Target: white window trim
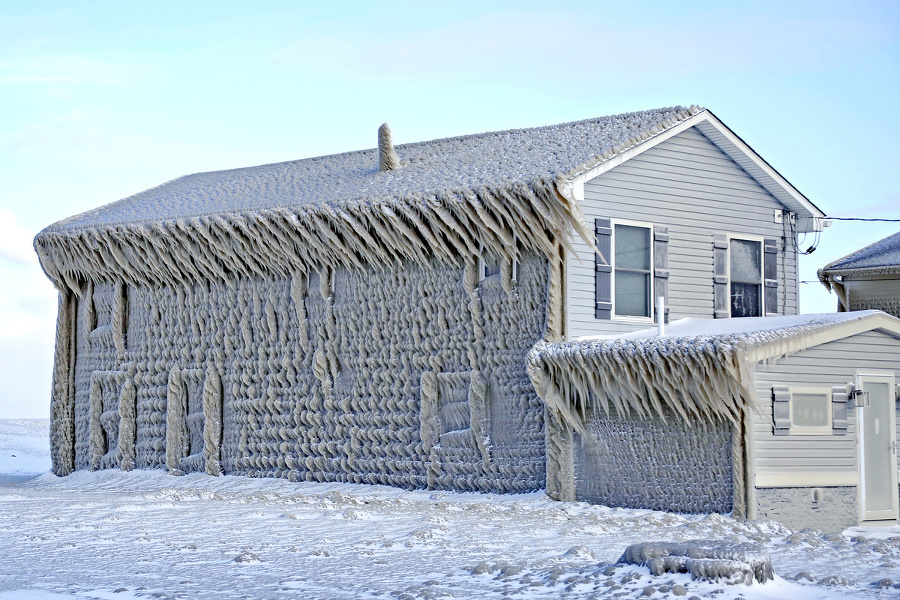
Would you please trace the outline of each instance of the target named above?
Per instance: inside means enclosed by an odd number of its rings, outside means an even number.
[[[789,435],[797,435],[820,436],[825,435],[832,436],[834,431],[833,420],[832,391],[830,387],[822,386],[791,386],[790,416],[791,424]],[[801,426],[794,425],[794,403],[793,399],[795,394],[801,394],[822,395],[826,397],[827,421],[828,425],[819,427]]]
[[[619,219],[610,219],[611,238],[610,243],[610,256],[609,261],[612,267],[610,284],[612,308],[610,317],[610,321],[653,324],[656,307],[655,296],[654,267],[655,263],[654,240],[654,223]],[[615,233],[616,225],[621,225],[645,228],[649,230],[650,262],[650,298],[649,317],[622,315],[616,313],[615,300],[616,296],[615,283],[616,278],[615,251]]]
[[[760,287],[759,302],[759,315],[764,318],[765,314],[765,237],[752,234],[729,234],[727,236],[728,246],[726,254],[726,270],[728,281],[727,287],[728,303],[728,310],[729,318],[738,318],[731,315],[731,286],[732,282],[731,273],[731,242],[735,239],[745,241],[759,242],[760,246],[760,276],[759,283]]]

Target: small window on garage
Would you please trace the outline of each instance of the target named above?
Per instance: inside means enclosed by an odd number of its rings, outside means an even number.
[[[831,390],[826,388],[819,389],[811,388],[792,388],[790,403],[791,435],[831,435],[833,430]]]

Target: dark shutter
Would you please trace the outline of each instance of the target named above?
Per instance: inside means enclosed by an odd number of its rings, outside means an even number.
[[[713,234],[713,241],[714,275],[713,281],[714,285],[714,318],[726,318],[730,317],[730,310],[728,276],[728,237],[724,234]]]
[[[846,435],[848,428],[848,395],[846,385],[832,387],[832,403],[833,435]]]
[[[778,246],[778,240],[774,238],[766,238],[764,241],[764,278],[764,315],[769,316],[778,315],[778,278],[777,274]]]
[[[772,387],[773,413],[774,435],[778,436],[789,435],[791,426],[790,409],[791,394],[788,386],[777,385]]]
[[[612,233],[610,220],[598,218],[595,221],[595,228],[596,246],[600,253],[595,255],[595,318],[609,320],[611,316],[612,307],[611,286],[612,272],[611,237]]]
[[[668,283],[669,278],[668,257],[668,246],[669,236],[667,227],[655,225],[653,229],[654,243],[654,280],[655,298],[650,299],[655,307],[657,306],[656,299],[661,296],[665,298],[665,308],[664,323],[668,323],[670,310],[669,304]],[[656,312],[654,307],[654,320],[658,322],[659,315]]]

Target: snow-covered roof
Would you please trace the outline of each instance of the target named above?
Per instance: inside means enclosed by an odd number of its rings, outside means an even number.
[[[738,161],[753,155],[746,168],[759,170],[759,180],[790,208],[809,218],[822,214],[704,108],[679,106],[617,115],[542,127],[494,132],[395,146],[401,167],[391,170],[378,170],[378,149],[365,150],[267,165],[185,176],[124,199],[65,219],[46,228],[35,238],[35,247],[47,274],[58,284],[78,289],[78,281],[116,277],[136,283],[168,282],[206,278],[221,280],[268,271],[288,273],[299,269],[393,263],[408,259],[457,261],[488,246],[503,254],[519,252],[513,239],[526,249],[554,255],[557,244],[567,245],[573,233],[590,240],[573,188],[578,178],[605,164],[617,164],[685,127],[713,127],[707,134],[729,133],[718,142]]]
[[[404,166],[393,171],[378,171],[377,148],[252,167],[188,175],[105,206],[69,218],[49,227],[47,231],[201,216],[211,214],[324,204],[343,205],[353,201],[361,202],[467,190],[475,191],[482,187],[508,187],[537,180],[554,180],[594,158],[642,136],[648,137],[701,110],[676,107],[643,111],[534,128],[492,132],[394,146]]]
[[[900,232],[897,232],[835,261],[828,264],[819,272],[823,275],[841,276],[846,275],[859,275],[891,273],[900,273]]]
[[[540,396],[576,425],[587,409],[598,405],[607,411],[668,414],[675,413],[687,420],[699,418],[724,418],[738,423],[745,406],[756,406],[750,367],[759,361],[790,354],[818,345],[867,331],[879,330],[900,339],[900,320],[880,311],[727,319],[682,319],[666,326],[665,335],[660,337],[656,329],[647,329],[616,337],[591,337],[556,343],[539,342],[529,355],[529,373]]]

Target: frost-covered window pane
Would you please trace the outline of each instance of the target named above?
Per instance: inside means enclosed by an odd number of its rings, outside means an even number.
[[[791,397],[792,406],[791,411],[793,427],[827,428],[831,427],[829,406],[831,401],[828,394],[822,393],[793,393]]]
[[[501,267],[500,258],[489,254],[483,255],[483,273],[482,278],[487,278],[501,273]]]
[[[650,271],[650,228],[621,225],[615,225],[615,264],[617,269],[630,269]]]
[[[740,239],[731,239],[730,246],[731,313],[731,317],[752,317],[761,316],[762,268],[762,250],[760,242]]]
[[[756,317],[761,315],[760,306],[760,284],[731,283],[731,313],[732,317]]]
[[[651,290],[651,228],[626,225],[614,225],[614,245],[615,287],[614,300],[615,314],[621,316],[630,316],[649,317],[652,303]]]
[[[615,276],[615,311],[617,315],[634,316],[649,316],[650,280],[649,274],[621,271],[617,270]]]

